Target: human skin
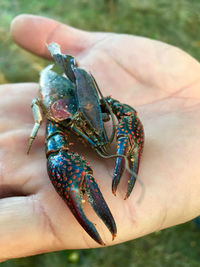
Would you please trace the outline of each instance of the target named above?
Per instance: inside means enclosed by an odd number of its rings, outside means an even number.
[[[46,43],[55,42],[60,44],[62,52],[75,56],[80,67],[92,72],[104,96],[111,95],[123,103],[127,103],[135,108],[144,126],[145,134],[145,144],[139,171],[139,177],[143,185],[137,182],[131,195],[128,199],[124,200],[127,184],[126,176],[122,178],[116,197],[112,194],[111,187],[114,162],[100,158],[90,149],[75,144],[74,150],[84,155],[93,167],[95,177],[115,219],[118,231],[117,236],[113,242],[109,232],[86,203],[85,208],[88,218],[95,223],[100,234],[106,245],[113,245],[143,236],[155,231],[185,222],[200,214],[200,71],[200,64],[192,57],[180,49],[161,42],[142,37],[124,34],[85,32],[43,17],[28,15],[20,15],[12,22],[11,33],[15,42],[23,48],[42,57],[51,59],[46,47]],[[38,91],[38,84],[32,83],[0,85],[0,238],[0,261],[62,249],[90,248],[99,246],[82,228],[77,222],[64,202],[55,191],[47,175],[44,148],[44,124],[41,128],[31,150],[30,155],[26,155],[27,143],[33,124],[33,120],[30,106],[33,98],[37,97]]]

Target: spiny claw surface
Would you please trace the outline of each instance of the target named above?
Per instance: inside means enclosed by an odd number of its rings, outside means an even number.
[[[139,166],[139,162],[141,157],[143,146],[144,138],[143,127],[141,123],[136,114],[133,115],[125,116],[119,120],[119,124],[117,130],[117,142],[118,140],[117,149],[117,154],[126,156],[128,160],[129,164],[129,168],[131,171],[130,177],[128,183],[128,187],[125,199],[127,199],[132,191],[137,177]],[[112,188],[113,194],[116,194],[117,187],[119,183],[125,167],[125,159],[119,156],[116,160],[115,171],[114,169]]]
[[[93,179],[92,171],[85,160],[78,155],[61,149],[58,153],[53,154],[53,153],[49,155],[47,165],[48,163],[48,173],[51,180],[54,186],[57,191],[67,204],[71,211],[74,215],[80,224],[91,237],[97,242],[102,245],[105,245],[100,236],[94,225],[86,216],[82,208],[83,198],[84,193],[87,193],[88,200],[91,205],[98,216],[100,217],[111,233],[114,239],[117,231],[115,222],[113,217],[102,195],[94,178]]]

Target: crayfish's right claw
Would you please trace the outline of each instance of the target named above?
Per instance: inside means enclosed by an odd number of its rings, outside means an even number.
[[[116,225],[113,217],[109,209],[95,180],[91,174],[85,176],[85,188],[88,198],[88,200],[91,205],[97,214],[102,220],[105,224],[111,233],[114,241],[115,236],[116,238],[117,230]]]
[[[86,217],[82,207],[82,203],[83,201],[80,195],[80,194],[79,190],[74,190],[74,188],[70,188],[69,190],[66,198],[63,198],[63,194],[62,197],[67,204],[73,214],[80,224],[91,237],[99,244],[104,246],[105,244],[102,240],[100,236],[93,223]]]
[[[115,222],[113,217],[92,175],[92,171],[85,161],[78,155],[61,150],[60,149],[59,153],[49,155],[48,160],[48,173],[51,180],[55,188],[60,195],[66,203],[80,224],[85,230],[95,241],[101,245],[105,245],[100,236],[93,223],[86,217],[82,207],[83,199],[83,194],[86,192],[89,202],[97,214],[102,220],[108,228],[112,235],[114,240],[117,231]]]

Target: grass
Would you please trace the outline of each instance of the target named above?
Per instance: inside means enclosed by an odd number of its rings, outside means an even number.
[[[134,34],[148,37],[170,43],[183,49],[189,53],[198,60],[200,60],[200,0],[120,0],[116,1],[112,0],[108,1],[96,0],[91,1],[87,0],[45,0],[41,1],[37,0],[28,1],[24,0],[0,0],[0,83],[13,82],[38,81],[39,72],[47,63],[43,60],[22,50],[15,45],[12,41],[9,34],[9,26],[12,18],[21,13],[32,13],[50,17],[79,28],[87,30],[98,31],[110,31]],[[112,247],[96,249],[75,251],[63,251],[8,261],[0,264],[2,267],[47,266],[72,266],[77,267],[90,266],[94,267],[99,266],[119,267],[117,266],[137,267],[144,266],[153,267],[162,266],[166,267],[171,266],[191,267],[199,266],[200,260],[199,242],[200,236],[200,232],[194,224],[190,222],[189,223],[164,230],[136,240]]]
[[[148,37],[170,43],[183,49],[192,55],[198,60],[200,60],[200,1],[198,0],[119,0],[114,2],[114,0],[95,0],[91,1],[87,0],[45,0],[41,1],[37,0],[28,1],[24,0],[15,0],[11,1],[5,0],[0,0],[0,7],[0,83],[9,82],[34,81],[38,81],[38,73],[46,64],[46,62],[18,48],[12,41],[9,34],[9,26],[12,18],[21,13],[32,13],[46,16],[56,19],[60,21],[82,29],[96,31],[110,31],[134,34]],[[106,2],[111,3],[106,5]]]

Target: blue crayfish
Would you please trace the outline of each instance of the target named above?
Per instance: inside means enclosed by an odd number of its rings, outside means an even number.
[[[126,161],[130,172],[130,177],[128,183],[128,188],[125,199],[129,197],[137,177],[140,160],[143,148],[144,138],[143,126],[139,119],[135,110],[131,107],[116,100],[109,96],[104,98],[93,76],[77,66],[74,57],[62,54],[58,44],[52,43],[47,47],[55,61],[67,77],[58,74],[51,70],[53,65],[48,66],[41,72],[40,81],[39,97],[33,100],[32,105],[33,114],[35,122],[29,141],[28,148],[28,153],[36,136],[42,121],[42,112],[47,119],[46,134],[46,146],[47,166],[48,174],[56,190],[66,203],[80,224],[91,237],[101,245],[105,245],[94,225],[85,215],[82,207],[83,195],[86,194],[89,202],[97,214],[109,229],[114,239],[117,233],[116,225],[113,217],[105,201],[93,176],[93,171],[85,159],[76,153],[70,152],[70,144],[68,140],[68,135],[69,131],[74,133],[82,139],[87,141],[96,152],[101,156],[107,158],[112,157],[116,157],[116,163],[113,176],[112,189],[113,194],[116,194],[117,187],[125,167]],[[117,150],[115,155],[109,155],[108,150],[116,135],[117,141]],[[109,137],[104,126],[104,122],[110,119],[112,119],[113,130]],[[115,126],[115,116],[119,123]]]

